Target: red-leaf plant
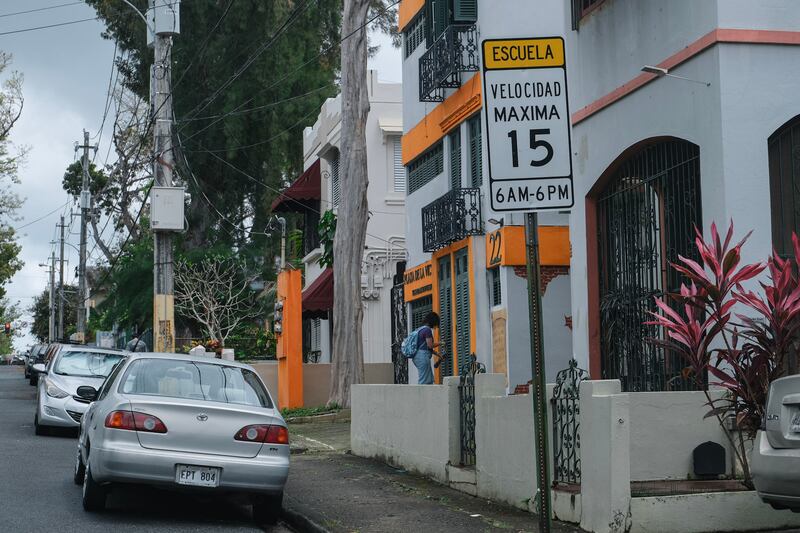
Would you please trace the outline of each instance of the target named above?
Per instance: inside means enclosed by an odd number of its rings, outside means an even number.
[[[774,252],[767,262],[741,265],[741,249],[750,234],[732,247],[733,226],[732,222],[722,243],[715,224],[711,225],[711,240],[707,243],[697,228],[695,241],[702,264],[679,255],[680,264],[672,263],[672,267],[686,277],[689,284],[682,284],[679,295],[668,295],[680,304],[681,313],[659,298],[655,302],[662,314],[650,313],[656,318],[647,324],[662,326],[665,339],[650,339],[656,344],[674,353],[680,354],[687,364],[683,375],[691,376],[704,392],[711,409],[707,415],[716,417],[731,444],[743,471],[745,485],[752,487],[744,435],[753,439],[764,411],[769,384],[785,373],[789,353],[795,348],[800,332],[800,281],[797,274],[800,263],[800,246],[797,236],[793,235],[795,258],[783,259]],[[763,295],[744,289],[741,285],[766,270],[770,283],[760,283]],[[739,431],[739,442],[735,442],[724,421],[731,415],[735,417]],[[729,392],[723,399],[712,399],[708,391],[708,384],[718,386]],[[739,303],[750,313],[735,313],[736,323],[732,318],[733,308]],[[707,373],[717,381],[705,383]]]

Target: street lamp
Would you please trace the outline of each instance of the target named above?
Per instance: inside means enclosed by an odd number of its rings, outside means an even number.
[[[658,67],[657,66],[645,65],[640,69],[644,72],[656,75],[658,77],[669,77],[703,85],[710,88],[711,83],[672,74],[670,74],[668,68]]]

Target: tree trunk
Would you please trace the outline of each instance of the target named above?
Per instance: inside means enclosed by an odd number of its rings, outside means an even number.
[[[342,116],[341,167],[341,199],[338,211],[337,231],[334,240],[334,293],[331,390],[329,402],[349,408],[352,384],[363,383],[364,375],[362,333],[361,269],[368,219],[368,206],[367,199],[368,177],[365,128],[369,109],[367,86],[367,35],[365,27],[370,0],[344,0],[341,61]]]

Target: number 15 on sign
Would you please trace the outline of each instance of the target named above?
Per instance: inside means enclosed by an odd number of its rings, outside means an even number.
[[[484,41],[484,105],[487,126],[491,203],[494,211],[536,211],[570,209],[574,203],[572,179],[571,143],[564,47],[562,38],[539,38],[535,39],[497,39]]]

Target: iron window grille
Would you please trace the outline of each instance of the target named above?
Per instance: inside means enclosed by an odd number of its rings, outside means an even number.
[[[436,38],[419,61],[419,98],[421,102],[440,102],[444,100],[444,89],[461,87],[461,72],[476,72],[480,69],[478,36],[475,24],[451,24]]]
[[[422,187],[444,171],[444,164],[443,143],[440,141],[408,165],[408,194],[411,194]]]
[[[426,317],[432,310],[432,296],[427,296],[411,302],[411,329],[412,331],[422,326]]]
[[[337,150],[335,156],[331,161],[331,183],[332,205],[333,208],[338,207],[340,200],[340,157]]]
[[[303,249],[304,247],[305,256],[320,246],[321,242],[319,231],[320,214],[317,210],[307,209],[304,213]]]
[[[461,147],[461,138],[460,129],[456,128],[448,137],[449,141],[450,155],[450,173],[451,189],[456,189],[461,187],[461,179],[462,167],[461,156],[462,152]]]
[[[489,270],[489,276],[490,290],[492,306],[494,307],[502,305],[501,281],[500,270],[499,266]]]
[[[410,23],[404,32],[405,40],[405,58],[409,57],[425,40],[425,26],[426,20],[424,10]]]
[[[794,257],[792,238],[792,232],[800,234],[800,115],[777,130],[768,140],[768,147],[773,247],[781,257]]]
[[[606,0],[571,0],[572,16],[572,30],[579,30],[580,20],[597,6]]]
[[[474,188],[461,188],[452,190],[426,206],[422,210],[422,225],[423,247],[424,252],[433,252],[455,242],[470,236],[483,234],[483,224],[481,212],[480,189]]]
[[[679,292],[683,277],[668,265],[678,261],[678,255],[698,260],[698,253],[694,244],[694,226],[702,227],[700,184],[699,147],[685,141],[675,140],[651,145],[624,162],[615,173],[598,201],[597,208],[600,287],[601,379],[620,379],[623,391],[691,390],[696,388],[694,381],[681,372],[686,365],[678,354],[665,351],[649,340],[660,337],[659,327],[645,324],[651,320],[650,312],[657,312],[655,299]]]
[[[469,136],[470,179],[470,183],[472,187],[480,187],[482,184],[482,148],[481,117],[479,113],[468,120]]]

